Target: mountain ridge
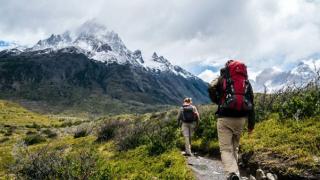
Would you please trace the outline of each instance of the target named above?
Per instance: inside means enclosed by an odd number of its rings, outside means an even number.
[[[9,98],[24,99],[32,101],[41,101],[55,106],[68,107],[73,107],[82,105],[86,111],[92,107],[99,106],[103,107],[98,111],[126,112],[139,111],[145,106],[148,110],[158,106],[167,105],[179,105],[184,97],[192,97],[195,103],[208,103],[207,88],[208,84],[182,68],[171,64],[169,60],[154,53],[150,59],[143,59],[141,50],[132,51],[128,50],[118,35],[112,31],[106,31],[110,34],[99,33],[104,31],[103,26],[95,25],[78,32],[80,36],[74,36],[67,32],[61,35],[52,35],[48,38],[40,41],[32,47],[21,50],[17,49],[4,50],[0,52],[0,98],[8,99]],[[99,31],[96,35],[90,33]],[[126,111],[126,109],[133,109]]]

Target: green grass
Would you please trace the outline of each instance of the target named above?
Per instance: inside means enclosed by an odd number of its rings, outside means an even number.
[[[115,144],[112,140],[104,143],[97,143],[95,134],[84,137],[74,138],[72,133],[68,134],[60,135],[54,138],[47,138],[44,130],[58,130],[61,128],[69,128],[62,125],[65,121],[28,111],[17,104],[0,100],[0,140],[6,138],[5,142],[0,141],[0,179],[5,179],[8,173],[7,169],[9,165],[13,164],[14,160],[14,152],[20,142],[26,137],[40,134],[45,138],[45,142],[40,141],[35,144],[32,143],[26,147],[30,152],[36,152],[47,146],[48,151],[58,149],[61,147],[67,147],[67,153],[72,152],[76,152],[82,149],[90,147],[97,151],[101,161],[99,166],[107,167],[114,179],[193,179],[193,175],[187,167],[185,159],[177,148],[170,149],[158,155],[150,155],[149,146],[142,145],[128,151],[119,152],[115,146]],[[154,113],[156,114],[134,115],[126,114],[101,118],[96,121],[98,123],[108,119],[119,119],[125,121],[130,121],[137,119],[143,121],[147,121],[151,119],[160,117],[162,113]],[[13,129],[11,136],[5,136],[8,129]]]
[[[320,161],[319,163],[320,155],[320,124],[319,117],[310,118],[302,121],[289,120],[281,121],[278,120],[277,115],[267,120],[257,124],[253,134],[249,137],[246,133],[241,141],[241,148],[243,152],[254,152],[258,158],[265,157],[258,160],[264,161],[272,166],[278,165],[282,160],[282,164],[286,164],[288,166],[283,170],[287,173],[300,173],[307,169],[316,170],[320,168]],[[273,161],[277,158],[279,162]],[[269,153],[269,159],[266,158]],[[274,158],[270,158],[271,155]]]
[[[146,146],[140,146],[138,148],[124,152],[117,153],[113,156],[111,158],[110,164],[113,176],[116,179],[193,179],[191,172],[186,166],[185,160],[178,149],[175,149],[157,156],[150,156]]]
[[[17,104],[6,101],[0,100],[0,125],[24,126],[29,125],[36,124],[42,126],[46,126],[57,125],[61,124],[57,119],[49,118],[46,116],[31,112],[22,107]]]

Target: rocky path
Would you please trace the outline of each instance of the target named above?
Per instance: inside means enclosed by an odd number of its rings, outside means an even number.
[[[191,157],[187,157],[188,166],[192,169],[197,180],[225,180],[225,177],[223,171],[223,166],[221,160],[217,159],[215,159],[199,156],[193,156]],[[241,175],[243,180],[247,180],[249,178],[245,177],[241,172]]]
[[[205,157],[197,156],[191,156],[193,157],[188,157],[187,160],[189,167],[191,168],[195,175],[197,180],[224,180],[225,178],[223,172],[223,167],[221,161],[216,159],[210,159]]]

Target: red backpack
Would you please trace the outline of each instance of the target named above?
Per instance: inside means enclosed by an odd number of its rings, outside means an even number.
[[[249,86],[251,86],[249,80],[248,81],[247,69],[246,65],[241,62],[232,60],[226,64],[225,73],[225,74],[222,81],[222,95],[220,99],[220,107],[226,109],[240,112],[253,110],[252,109],[252,98],[249,92]]]

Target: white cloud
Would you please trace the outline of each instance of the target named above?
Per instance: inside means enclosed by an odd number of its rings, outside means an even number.
[[[169,59],[175,64],[187,67],[191,64],[213,65],[222,64],[229,59],[239,59],[244,61],[253,72],[257,72],[267,67],[275,66],[285,68],[301,59],[320,52],[320,1],[300,0],[223,0],[204,0],[200,1],[186,0],[160,0],[156,1],[144,0],[97,0],[93,2],[84,0],[50,0],[46,1],[30,0],[26,1],[12,0],[8,1],[0,0],[0,39],[11,41],[17,41],[22,43],[31,44],[54,33],[60,33],[79,25],[89,19],[95,18],[103,24],[119,33],[123,40],[131,50],[142,49],[146,56],[150,56],[155,51]]]
[[[211,81],[219,76],[219,73],[218,72],[214,72],[210,70],[208,70],[208,69],[204,71],[198,75],[198,77],[207,82],[210,83]]]

